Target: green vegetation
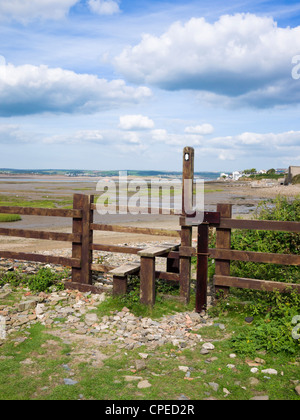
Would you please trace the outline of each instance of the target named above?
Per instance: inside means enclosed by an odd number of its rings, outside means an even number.
[[[67,342],[65,333],[68,327],[67,318],[57,318],[49,328],[38,323],[29,328],[17,331],[4,342],[0,342],[0,400],[144,400],[175,400],[183,395],[192,400],[201,400],[210,397],[222,400],[248,400],[255,396],[268,395],[270,400],[300,400],[294,389],[299,382],[300,340],[293,338],[293,318],[300,314],[300,295],[295,292],[287,294],[241,290],[232,288],[228,296],[220,296],[216,304],[208,311],[214,325],[204,324],[198,331],[190,330],[189,334],[200,334],[203,341],[212,341],[216,349],[209,354],[201,354],[202,341],[193,348],[182,348],[169,344],[152,349],[142,346],[129,351],[114,343],[99,347],[99,342],[94,339],[92,330],[81,342],[79,334],[73,341],[70,334]],[[193,294],[189,307],[184,305],[178,299],[178,287],[163,281],[156,281],[156,304],[152,310],[139,303],[139,278],[133,277],[129,280],[127,296],[108,298],[94,310],[99,318],[117,313],[126,306],[134,315],[159,319],[164,315],[194,309],[195,298]],[[256,251],[300,254],[300,235],[287,233],[234,230],[232,234],[232,248]],[[44,267],[35,275],[29,275],[18,272],[8,272],[0,274],[0,286],[10,283],[18,297],[23,297],[22,287],[27,286],[33,293],[63,287],[62,280],[68,273],[56,274]],[[299,267],[282,267],[278,265],[232,262],[231,275],[287,282],[300,283]],[[300,197],[291,200],[280,198],[262,203],[257,210],[256,217],[260,219],[300,221]],[[126,381],[125,376],[140,377],[149,381],[152,387],[141,389],[137,387],[138,380],[131,382]],[[135,371],[136,361],[141,359],[139,353],[147,353],[146,366],[142,371]],[[278,375],[263,374],[262,370],[268,368],[277,369]],[[215,247],[215,232],[210,229],[210,247]],[[209,277],[214,275],[214,261],[209,259]],[[104,354],[100,364],[95,367],[95,354]],[[180,370],[178,366],[188,366],[190,377]],[[71,386],[65,385],[64,378],[70,378],[76,382]],[[250,373],[251,366],[258,366],[258,374]],[[252,323],[245,322],[245,317],[253,317]],[[210,383],[218,384],[218,389],[211,389]],[[59,331],[57,326],[66,323],[65,328]],[[233,353],[237,356],[233,359],[229,356]]]
[[[269,173],[265,173],[267,174],[251,174],[250,176],[246,177],[242,177],[241,180],[260,180],[265,179],[278,180],[285,177],[284,176],[283,174]]]
[[[295,385],[299,379],[299,358],[281,353],[275,355],[263,352],[258,353],[263,364],[259,367],[259,373],[255,374],[250,373],[252,359],[240,352],[235,359],[229,357],[233,351],[232,340],[224,337],[236,336],[235,330],[243,324],[244,309],[231,300],[227,304],[229,314],[225,315],[220,313],[213,326],[205,326],[198,331],[203,340],[214,340],[215,350],[209,355],[200,354],[201,343],[193,348],[181,348],[168,344],[151,350],[144,346],[129,351],[114,345],[99,347],[91,336],[82,342],[79,336],[74,340],[59,336],[54,328],[49,329],[39,323],[22,332],[17,333],[0,347],[0,400],[101,400],[106,401],[122,400],[135,401],[160,400],[176,400],[183,395],[192,400],[201,400],[211,396],[220,400],[248,400],[257,395],[268,395],[271,400],[300,400],[295,391]],[[139,353],[147,353],[146,366],[142,371],[136,371],[135,366],[136,361],[141,359]],[[152,387],[142,389],[138,388],[138,377],[148,380]],[[277,370],[279,375],[266,375],[260,371],[270,367]],[[95,354],[103,354],[102,363],[95,367]],[[189,366],[190,377],[180,370],[178,366]],[[64,384],[64,377],[74,380],[74,386],[69,386]],[[212,390],[210,383],[218,383],[218,389]],[[221,321],[224,325],[225,333],[217,326]],[[126,376],[137,379],[128,383]]]
[[[0,223],[3,222],[13,222],[22,220],[20,215],[12,214],[0,214]]]
[[[295,176],[294,176],[292,180],[292,183],[293,185],[300,184],[300,174]]]
[[[25,197],[13,196],[0,195],[0,206],[15,206],[22,207],[45,208],[71,208],[73,203],[72,197],[68,198],[68,197],[57,199],[59,198],[36,200],[29,200]]]
[[[64,285],[62,281],[68,274],[66,270],[59,274],[55,273],[49,268],[41,268],[38,273],[33,275],[21,273],[20,271],[11,271],[0,273],[0,287],[8,283],[13,287],[23,286],[27,286],[31,291],[36,292],[44,292],[49,291],[50,288],[54,286],[58,290],[64,289]]]
[[[270,292],[247,290],[240,290],[232,288],[229,297],[222,299],[214,310],[228,313],[231,307],[236,307],[237,302],[247,302],[241,309],[243,316],[255,315],[255,323],[250,326],[244,326],[237,329],[231,344],[236,351],[246,355],[261,350],[269,351],[275,353],[300,354],[300,342],[292,338],[292,332],[293,326],[292,321],[293,317],[300,314],[300,295],[295,292],[284,294],[277,292]],[[281,232],[242,230],[232,230],[232,249],[259,252],[291,254],[300,254],[300,238],[298,234]],[[290,283],[300,283],[300,268],[296,266],[287,266],[249,262],[231,261],[231,275],[244,278],[251,278]],[[290,200],[283,197],[279,197],[274,200],[268,200],[261,203],[257,208],[256,217],[261,220],[300,221],[300,197]],[[209,258],[209,275],[211,280],[215,270],[214,261]],[[210,230],[210,248],[215,247],[215,232]],[[233,306],[231,300],[236,301]]]
[[[132,276],[128,284],[128,292],[125,296],[108,297],[104,303],[100,305],[97,312],[100,317],[112,311],[121,311],[124,306],[128,308],[135,316],[151,317],[153,319],[157,319],[165,315],[188,310],[192,311],[195,306],[195,297],[192,293],[191,301],[188,306],[187,306],[180,302],[179,297],[179,289],[178,285],[174,286],[167,282],[160,280],[156,280],[156,302],[153,308],[140,304],[140,278]]]

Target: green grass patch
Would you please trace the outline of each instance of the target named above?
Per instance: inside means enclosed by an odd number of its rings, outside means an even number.
[[[16,214],[0,214],[0,223],[10,222],[14,222],[22,220],[21,216]]]
[[[132,277],[128,284],[128,293],[123,296],[109,296],[102,304],[98,306],[97,313],[100,318],[110,312],[123,310],[122,308],[127,307],[135,316],[150,317],[153,319],[158,319],[165,315],[173,314],[177,312],[182,312],[188,310],[193,310],[195,306],[195,297],[193,293],[190,302],[188,306],[184,305],[179,299],[179,291],[178,287],[170,287],[166,282],[156,281],[156,302],[153,308],[146,305],[142,305],[140,302],[140,280],[136,277]]]
[[[0,206],[15,206],[22,207],[45,208],[71,208],[73,203],[73,198],[67,198],[59,199],[55,198],[51,199],[41,199],[35,200],[37,199],[28,200],[27,198],[23,197],[10,196],[0,195]]]

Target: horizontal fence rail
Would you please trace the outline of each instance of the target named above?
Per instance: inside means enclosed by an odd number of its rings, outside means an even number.
[[[219,229],[242,229],[255,230],[278,231],[294,233],[300,233],[300,222],[283,221],[257,220],[249,220],[225,218],[221,218],[220,224],[216,225]]]
[[[108,225],[91,223],[91,230],[106,231],[123,233],[142,234],[144,235],[159,236],[174,237],[179,238],[181,235],[181,231],[179,230],[155,229],[153,228],[141,228],[125,226],[113,225]]]
[[[36,208],[24,207],[4,206],[0,206],[0,213],[9,214],[15,214],[31,216],[36,216],[57,217],[61,217],[82,218],[82,210],[66,209],[58,209]]]
[[[0,257],[8,259],[11,259],[25,261],[39,262],[43,263],[48,264],[62,265],[68,267],[75,267],[80,268],[81,264],[80,259],[61,257],[47,255],[43,255],[31,253],[16,252],[6,251],[0,251]]]
[[[285,283],[281,282],[269,281],[257,279],[252,279],[244,278],[229,276],[221,276],[217,275],[214,277],[215,281],[215,285],[222,286],[233,287],[245,289],[250,289],[268,291],[272,291],[277,290],[282,292],[289,291],[289,289],[293,289],[298,291],[300,294],[300,284]]]
[[[22,229],[0,228],[0,236],[21,237],[29,239],[51,240],[56,241],[77,242],[81,242],[82,236],[79,234],[74,234],[54,232],[42,231],[30,230]]]

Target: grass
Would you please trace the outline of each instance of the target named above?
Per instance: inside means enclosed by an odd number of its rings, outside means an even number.
[[[15,206],[22,207],[45,208],[71,208],[73,203],[73,199],[68,197],[59,199],[55,198],[50,199],[46,199],[30,200],[24,197],[0,195],[0,206]]]
[[[49,328],[39,323],[15,332],[4,342],[0,342],[0,400],[103,400],[107,401],[122,400],[135,401],[160,400],[176,400],[183,395],[191,400],[202,400],[209,397],[221,400],[248,400],[256,396],[267,395],[270,400],[300,400],[294,388],[299,384],[300,348],[294,353],[285,351],[275,352],[276,348],[261,348],[257,349],[253,332],[257,331],[263,321],[269,325],[259,308],[264,304],[264,300],[255,300],[254,295],[238,293],[229,295],[226,299],[219,299],[209,312],[213,325],[203,323],[199,330],[189,332],[193,334],[200,334],[203,341],[213,342],[215,349],[208,354],[201,354],[202,341],[191,348],[178,348],[170,343],[153,349],[144,346],[131,350],[120,348],[114,344],[99,346],[99,341],[92,334],[81,336],[76,333],[72,339],[72,331],[68,330],[67,318],[56,318]],[[132,277],[128,284],[128,294],[123,297],[109,297],[96,308],[90,311],[97,313],[99,320],[104,316],[120,311],[126,306],[135,316],[148,317],[155,319],[178,312],[193,311],[195,300],[193,294],[190,305],[184,306],[178,299],[178,290],[161,281],[156,283],[156,303],[153,309],[140,304],[138,297],[138,278]],[[4,300],[0,300],[0,305],[8,305],[11,309],[24,295],[24,290],[19,287],[13,287],[13,292]],[[150,383],[151,387],[143,389],[137,387],[139,380],[128,382],[126,376],[141,377]],[[147,353],[146,368],[136,372],[136,361],[140,359],[139,353]],[[278,375],[264,374],[261,370],[271,368],[277,370]],[[101,363],[95,366],[95,353],[102,353]],[[277,306],[283,310],[287,302],[277,298]],[[250,372],[252,362],[258,363],[258,373]],[[254,319],[251,325],[245,322],[245,317],[253,314]],[[64,383],[65,378],[75,380],[76,384],[71,386]],[[189,376],[178,368],[186,365],[189,369]],[[256,301],[257,310],[254,314],[250,311]],[[219,384],[217,391],[212,388],[211,383]],[[229,356],[235,352],[235,359]],[[3,282],[9,282],[8,276]]]
[[[3,222],[12,222],[19,221],[21,220],[21,216],[16,214],[0,214],[0,223]]]
[[[242,321],[240,312],[234,316],[224,315],[215,319],[215,326],[201,328],[202,340],[213,340],[216,349],[208,355],[200,355],[201,343],[192,349],[179,349],[170,344],[165,345],[151,351],[144,346],[130,351],[112,345],[107,347],[90,347],[89,342],[67,342],[53,334],[42,325],[37,324],[26,331],[17,333],[0,348],[0,400],[76,400],[80,398],[88,400],[104,400],[108,401],[119,400],[176,400],[181,394],[192,400],[201,400],[210,396],[222,400],[248,400],[258,395],[268,395],[271,400],[300,400],[295,391],[295,384],[299,377],[299,358],[291,358],[284,355],[263,354],[259,355],[265,362],[259,368],[259,373],[255,374],[250,373],[249,358],[239,354],[235,359],[230,359],[232,349],[229,338]],[[125,376],[137,376],[149,381],[151,388],[138,389],[137,385],[139,381],[127,382]],[[139,359],[142,352],[148,354],[146,361],[146,369],[136,372],[135,361]],[[95,368],[92,355],[95,350],[101,351],[105,357],[101,366]],[[277,376],[263,374],[260,370],[271,367],[279,372]],[[78,382],[73,386],[64,385],[64,378],[70,378]],[[190,377],[180,370],[178,366],[189,366]],[[209,384],[213,382],[219,385],[218,391],[214,391]],[[224,323],[226,330],[222,332],[218,326],[220,322]],[[229,368],[228,364],[234,364],[234,368]],[[226,396],[225,388],[231,393]],[[251,378],[255,377],[256,382],[251,382]],[[106,307],[101,304],[102,310]]]

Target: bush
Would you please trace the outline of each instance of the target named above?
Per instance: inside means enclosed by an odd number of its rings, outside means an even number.
[[[293,185],[300,184],[300,174],[295,176],[291,179],[293,180],[291,181]]]
[[[33,275],[23,275],[18,272],[9,272],[3,273],[0,277],[0,286],[8,283],[14,287],[23,286],[27,286],[31,291],[36,292],[48,291],[53,286],[60,290],[64,289],[64,285],[62,282],[65,273],[59,274],[55,273],[49,268],[41,268],[37,274]]]
[[[235,296],[248,303],[242,307],[245,314],[255,316],[253,325],[244,325],[236,331],[231,341],[234,351],[245,354],[252,354],[259,350],[263,350],[274,353],[285,352],[293,355],[300,352],[300,340],[293,339],[292,332],[294,326],[292,322],[293,317],[300,314],[300,295],[295,291],[290,291],[290,293],[268,292],[249,290],[231,289],[231,297]],[[265,231],[243,230],[232,230],[232,249],[259,252],[291,254],[300,254],[300,235],[292,233]],[[247,262],[231,261],[231,276],[295,283],[300,283],[300,270],[298,266],[284,266],[273,264],[266,264]],[[257,208],[256,217],[262,220],[300,221],[300,198],[290,199],[280,197],[276,199],[262,202]],[[210,247],[215,247],[215,235],[211,236]],[[209,270],[212,276],[214,272],[214,266],[211,261]],[[224,311],[226,307],[223,302],[219,306]]]
[[[292,334],[294,326],[292,319],[300,313],[300,295],[295,291],[291,290],[289,294],[283,294],[277,291],[271,293],[259,292],[253,294],[254,300],[245,308],[250,314],[255,316],[254,325],[240,328],[231,340],[234,350],[238,352],[247,354],[254,353],[259,350],[263,350],[275,353],[297,354],[300,350],[300,340],[295,340]],[[249,298],[251,290],[248,295]]]
[[[263,252],[270,253],[295,254],[300,254],[300,235],[293,233],[266,231],[244,230],[234,230],[232,233],[232,249],[247,251]],[[231,265],[231,275],[233,276],[294,283],[300,282],[300,271],[298,266],[285,266],[273,264],[267,264],[247,262],[233,261]],[[256,210],[257,218],[263,220],[300,221],[300,197],[290,201],[287,198],[279,197],[274,200],[268,200],[261,203]]]

